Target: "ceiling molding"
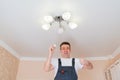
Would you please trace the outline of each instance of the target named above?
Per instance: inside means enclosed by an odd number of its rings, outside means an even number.
[[[111,58],[113,58],[120,54],[120,45],[113,53],[111,56]]]
[[[115,67],[117,64],[120,64],[120,59],[117,60],[106,69],[106,71],[111,70],[111,68]]]
[[[20,60],[23,61],[43,61],[47,59],[44,57],[21,57]],[[84,59],[91,60],[108,60],[110,58],[108,57],[88,57]]]
[[[24,60],[27,61],[43,61],[47,58],[41,57],[25,57],[18,55],[18,53],[4,42],[5,41],[0,40],[0,46],[1,46],[7,50],[13,55],[15,56],[22,61]],[[120,55],[120,47],[119,47],[112,53],[114,54],[106,56],[100,57],[88,57],[85,59],[92,60],[106,60],[111,59],[118,55],[119,53]]]
[[[0,46],[2,46],[4,48],[13,55],[19,59],[20,59],[20,55],[18,55],[18,53],[13,49],[4,42],[5,41],[0,40]]]
[[[43,57],[34,57],[36,58],[32,57],[21,57],[20,60],[23,61],[43,61],[47,59]]]
[[[92,61],[97,60],[106,60],[110,59],[109,56],[105,56],[101,57],[90,57],[84,58],[88,60],[94,60]]]
[[[21,57],[20,60],[23,61],[45,61],[47,59],[44,57],[35,57],[37,58],[31,57]],[[84,59],[91,60],[108,60],[110,58],[108,57],[89,57]]]

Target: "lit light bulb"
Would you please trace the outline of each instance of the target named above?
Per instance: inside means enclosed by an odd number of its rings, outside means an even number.
[[[72,15],[68,12],[66,12],[62,14],[62,18],[65,20],[69,20],[71,16]]]
[[[46,22],[51,23],[53,21],[53,17],[51,16],[45,16],[44,19]]]
[[[69,26],[71,29],[75,29],[78,25],[75,23],[71,22],[70,21]]]
[[[43,27],[42,28],[45,30],[49,30],[50,26],[50,24],[45,24],[41,26]]]
[[[52,46],[56,48],[56,44],[52,44],[54,45]]]

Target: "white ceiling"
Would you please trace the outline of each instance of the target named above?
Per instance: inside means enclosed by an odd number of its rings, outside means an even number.
[[[87,57],[100,57],[107,56],[113,54],[116,49],[120,46],[120,0],[0,0],[0,40],[4,41],[4,42],[17,52],[17,54],[23,57],[46,57],[48,54],[48,50],[49,46],[53,44],[57,44],[57,48],[56,53],[59,53],[59,44],[63,41],[68,41],[71,43],[72,47],[72,52],[73,56],[82,56],[80,55]],[[59,34],[58,35],[56,27],[55,29],[53,28],[48,31],[44,31],[41,27],[43,20],[42,20],[45,15],[53,15],[53,16],[62,14],[62,13],[66,11],[67,11],[71,12],[72,16],[72,21],[76,22],[78,24],[78,28],[71,30],[68,27],[66,30],[63,34]]]

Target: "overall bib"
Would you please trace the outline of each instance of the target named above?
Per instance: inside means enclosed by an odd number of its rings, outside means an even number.
[[[64,66],[60,65],[63,63],[61,63],[61,59],[58,59],[58,70],[56,75],[54,79],[55,80],[77,80],[78,78],[77,74],[76,73],[74,65],[75,67],[75,59],[73,57],[72,62],[72,66]]]

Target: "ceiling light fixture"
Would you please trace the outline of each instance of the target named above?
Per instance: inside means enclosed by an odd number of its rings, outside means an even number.
[[[42,28],[45,30],[49,30],[51,27],[53,23],[57,22],[59,24],[59,28],[58,33],[62,33],[64,30],[64,25],[61,23],[64,22],[68,25],[70,29],[75,29],[77,26],[77,24],[73,22],[70,21],[71,16],[72,15],[68,12],[64,13],[62,15],[58,16],[53,16],[55,17],[49,16],[45,16],[44,19],[46,23],[47,24],[42,25]]]

